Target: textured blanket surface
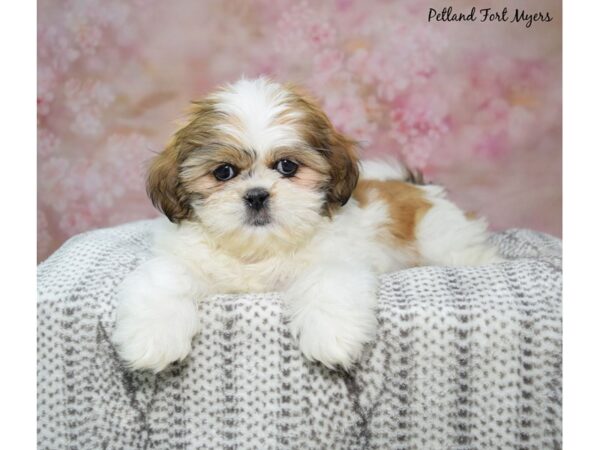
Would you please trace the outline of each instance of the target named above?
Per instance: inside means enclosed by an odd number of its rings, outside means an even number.
[[[380,276],[379,335],[352,373],[335,372],[304,359],[291,338],[282,317],[281,299],[278,293],[216,296],[199,303],[203,329],[194,341],[190,357],[159,374],[126,371],[116,354],[110,338],[114,327],[116,288],[125,276],[149,256],[149,220],[82,234],[70,240],[38,268],[38,441],[40,449],[289,449],[561,449],[561,242],[555,238],[525,230],[510,230],[493,236],[508,262],[475,268],[420,267]]]

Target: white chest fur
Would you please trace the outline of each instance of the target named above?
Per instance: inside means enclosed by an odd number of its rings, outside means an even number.
[[[302,272],[316,263],[324,264],[328,261],[341,261],[370,266],[377,274],[409,266],[410,251],[405,254],[397,249],[392,250],[387,246],[383,235],[389,216],[386,205],[381,202],[375,202],[362,209],[352,200],[331,219],[325,218],[315,234],[307,242],[291,251],[276,254],[255,260],[244,259],[231,254],[215,243],[198,224],[186,222],[176,226],[164,220],[157,220],[155,249],[158,256],[162,254],[175,255],[191,269],[214,293],[259,292],[283,290]]]

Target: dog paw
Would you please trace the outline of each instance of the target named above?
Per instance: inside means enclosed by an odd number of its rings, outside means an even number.
[[[367,268],[341,262],[326,265],[311,267],[287,289],[285,301],[286,315],[292,335],[297,339],[301,351],[308,359],[318,361],[330,368],[340,367],[347,370],[358,360],[365,344],[375,339],[377,328],[376,310],[377,300],[377,276]]]
[[[292,334],[296,339],[301,351],[307,359],[318,361],[330,369],[341,368],[347,370],[360,358],[364,345],[376,337],[377,323],[375,312],[369,308],[348,309],[322,308],[317,307],[303,310],[303,313],[290,318],[289,326]]]
[[[154,261],[138,269],[127,278],[120,288],[115,331],[112,338],[122,359],[133,369],[148,369],[158,373],[171,363],[185,358],[190,353],[192,338],[198,331],[199,319],[195,304],[196,291],[183,272],[177,268]]]
[[[151,324],[142,320],[126,320],[118,321],[113,337],[113,341],[116,345],[120,356],[131,369],[138,370],[148,369],[158,373],[173,362],[182,360],[190,353],[192,338],[196,331],[191,323]]]

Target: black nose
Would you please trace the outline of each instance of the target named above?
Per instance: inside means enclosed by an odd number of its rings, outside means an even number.
[[[244,198],[249,207],[255,210],[259,210],[264,207],[270,195],[268,191],[263,188],[253,188],[248,190]]]

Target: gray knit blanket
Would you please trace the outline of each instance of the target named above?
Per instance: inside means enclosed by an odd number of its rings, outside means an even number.
[[[549,236],[525,230],[508,230],[491,237],[509,261],[501,264],[472,268],[420,267],[380,276],[378,337],[352,372],[335,372],[303,358],[283,323],[280,297],[277,293],[215,296],[199,304],[203,328],[194,341],[190,357],[158,374],[128,371],[119,359],[111,340],[115,316],[115,290],[124,277],[149,256],[149,220],[82,234],[71,239],[38,268],[38,441],[40,449],[492,449],[561,449],[561,241]]]

